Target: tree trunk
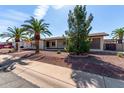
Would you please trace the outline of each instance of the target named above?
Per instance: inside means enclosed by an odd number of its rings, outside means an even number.
[[[36,49],[35,53],[39,53],[39,40],[35,40]]]
[[[18,42],[16,42],[16,51],[18,51]]]
[[[122,44],[122,39],[119,39],[118,42],[120,44]]]
[[[18,38],[15,39],[16,45],[16,50],[17,52],[19,47],[18,42],[20,42],[20,39]]]
[[[39,53],[39,46],[40,34],[41,33],[37,32],[35,34],[35,41],[36,51],[35,52],[36,54]]]

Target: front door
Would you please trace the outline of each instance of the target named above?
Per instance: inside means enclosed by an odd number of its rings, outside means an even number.
[[[46,43],[46,47],[49,48],[50,46],[48,40]]]

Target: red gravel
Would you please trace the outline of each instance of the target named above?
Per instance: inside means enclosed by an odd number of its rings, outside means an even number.
[[[69,57],[67,53],[62,52],[62,54],[57,54],[57,52],[41,51],[41,53],[39,54],[35,54],[34,51],[23,51],[25,52],[13,53],[9,54],[15,56],[19,56],[19,57],[33,60],[41,62],[43,62],[56,65],[69,68],[77,70],[80,70],[88,72],[97,74],[110,77],[114,78],[123,79],[124,81],[124,58],[120,58],[115,55],[106,53],[107,54],[103,53],[90,53],[89,57],[85,58],[79,58]]]

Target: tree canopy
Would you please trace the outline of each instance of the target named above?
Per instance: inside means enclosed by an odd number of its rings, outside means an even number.
[[[66,48],[68,52],[73,52],[77,54],[84,53],[84,52],[88,52],[90,47],[90,40],[88,35],[90,32],[92,28],[91,23],[93,19],[93,15],[91,14],[90,13],[88,17],[87,15],[86,6],[78,5],[77,4],[72,12],[70,9],[68,16],[68,29],[65,33],[67,37],[67,46]]]

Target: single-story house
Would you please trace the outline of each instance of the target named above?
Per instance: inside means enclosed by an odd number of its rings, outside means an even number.
[[[118,39],[105,39],[104,42],[104,50],[117,51],[124,51],[124,41],[123,39],[121,44],[120,42],[119,44]]]
[[[48,38],[42,39],[41,38],[40,43],[39,45],[40,49],[45,50],[63,50],[65,48],[66,44],[66,42],[65,37],[52,37]],[[89,34],[89,35],[91,39],[91,50],[98,50],[102,51],[104,48],[103,49],[104,43],[104,36],[108,36],[109,35],[103,32],[101,33],[97,33]],[[22,41],[20,44],[20,46],[22,46],[26,49],[35,49],[35,41],[29,42]]]

